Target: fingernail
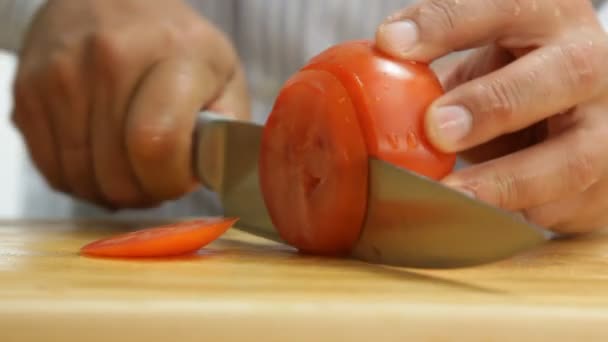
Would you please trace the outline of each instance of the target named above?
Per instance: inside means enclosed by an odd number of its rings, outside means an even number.
[[[440,107],[431,111],[428,118],[429,122],[430,133],[435,141],[443,147],[449,150],[455,150],[458,142],[469,134],[472,128],[472,115],[467,109],[462,106],[447,106],[443,107]]]
[[[398,21],[387,24],[382,28],[382,33],[388,48],[399,54],[406,53],[414,47],[418,41],[418,30],[417,26],[413,21],[407,20]]]

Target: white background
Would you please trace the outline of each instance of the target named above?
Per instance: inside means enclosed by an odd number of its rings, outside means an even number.
[[[11,55],[0,53],[0,164],[0,217],[15,217],[20,215],[22,202],[20,184],[18,175],[23,166],[23,160],[26,156],[21,139],[15,130],[10,120],[10,110],[12,106],[11,91],[11,87],[16,63],[15,58]]]

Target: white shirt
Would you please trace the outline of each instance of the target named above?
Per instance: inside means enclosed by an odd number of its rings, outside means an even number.
[[[233,40],[245,65],[252,95],[254,121],[263,122],[282,83],[310,58],[333,44],[350,39],[372,38],[376,27],[387,15],[413,1],[401,0],[188,0],[198,11],[225,31]],[[113,214],[50,191],[26,156],[22,156],[23,168],[18,182],[22,182],[20,204],[16,206],[15,216],[34,218],[55,218],[80,216],[143,217],[172,217],[222,214],[216,196],[203,189],[177,201],[165,204],[160,208],[148,210],[126,211]],[[0,48],[17,49],[28,21],[43,0],[0,0]]]

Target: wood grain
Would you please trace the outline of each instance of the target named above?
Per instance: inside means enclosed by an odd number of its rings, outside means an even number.
[[[77,250],[91,240],[146,224],[87,222],[0,222],[0,341],[178,341],[253,340],[276,341],[298,340],[401,341],[408,339],[438,341],[555,340],[608,340],[608,232],[582,238],[552,242],[535,250],[512,259],[486,266],[456,270],[417,270],[383,267],[350,260],[327,259],[299,255],[289,248],[233,230],[195,256],[165,260],[109,260],[80,257]]]

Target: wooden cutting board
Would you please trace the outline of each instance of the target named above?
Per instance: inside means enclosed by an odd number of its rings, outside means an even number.
[[[556,340],[608,340],[608,232],[574,240],[556,241],[513,259],[481,267],[453,270],[416,270],[384,267],[353,261],[300,256],[289,248],[233,230],[194,257],[169,260],[143,260],[135,261],[94,259],[78,256],[78,248],[91,240],[137,226],[128,223],[74,222],[0,222],[0,341],[176,341],[294,341],[382,341],[429,340],[433,341]]]

